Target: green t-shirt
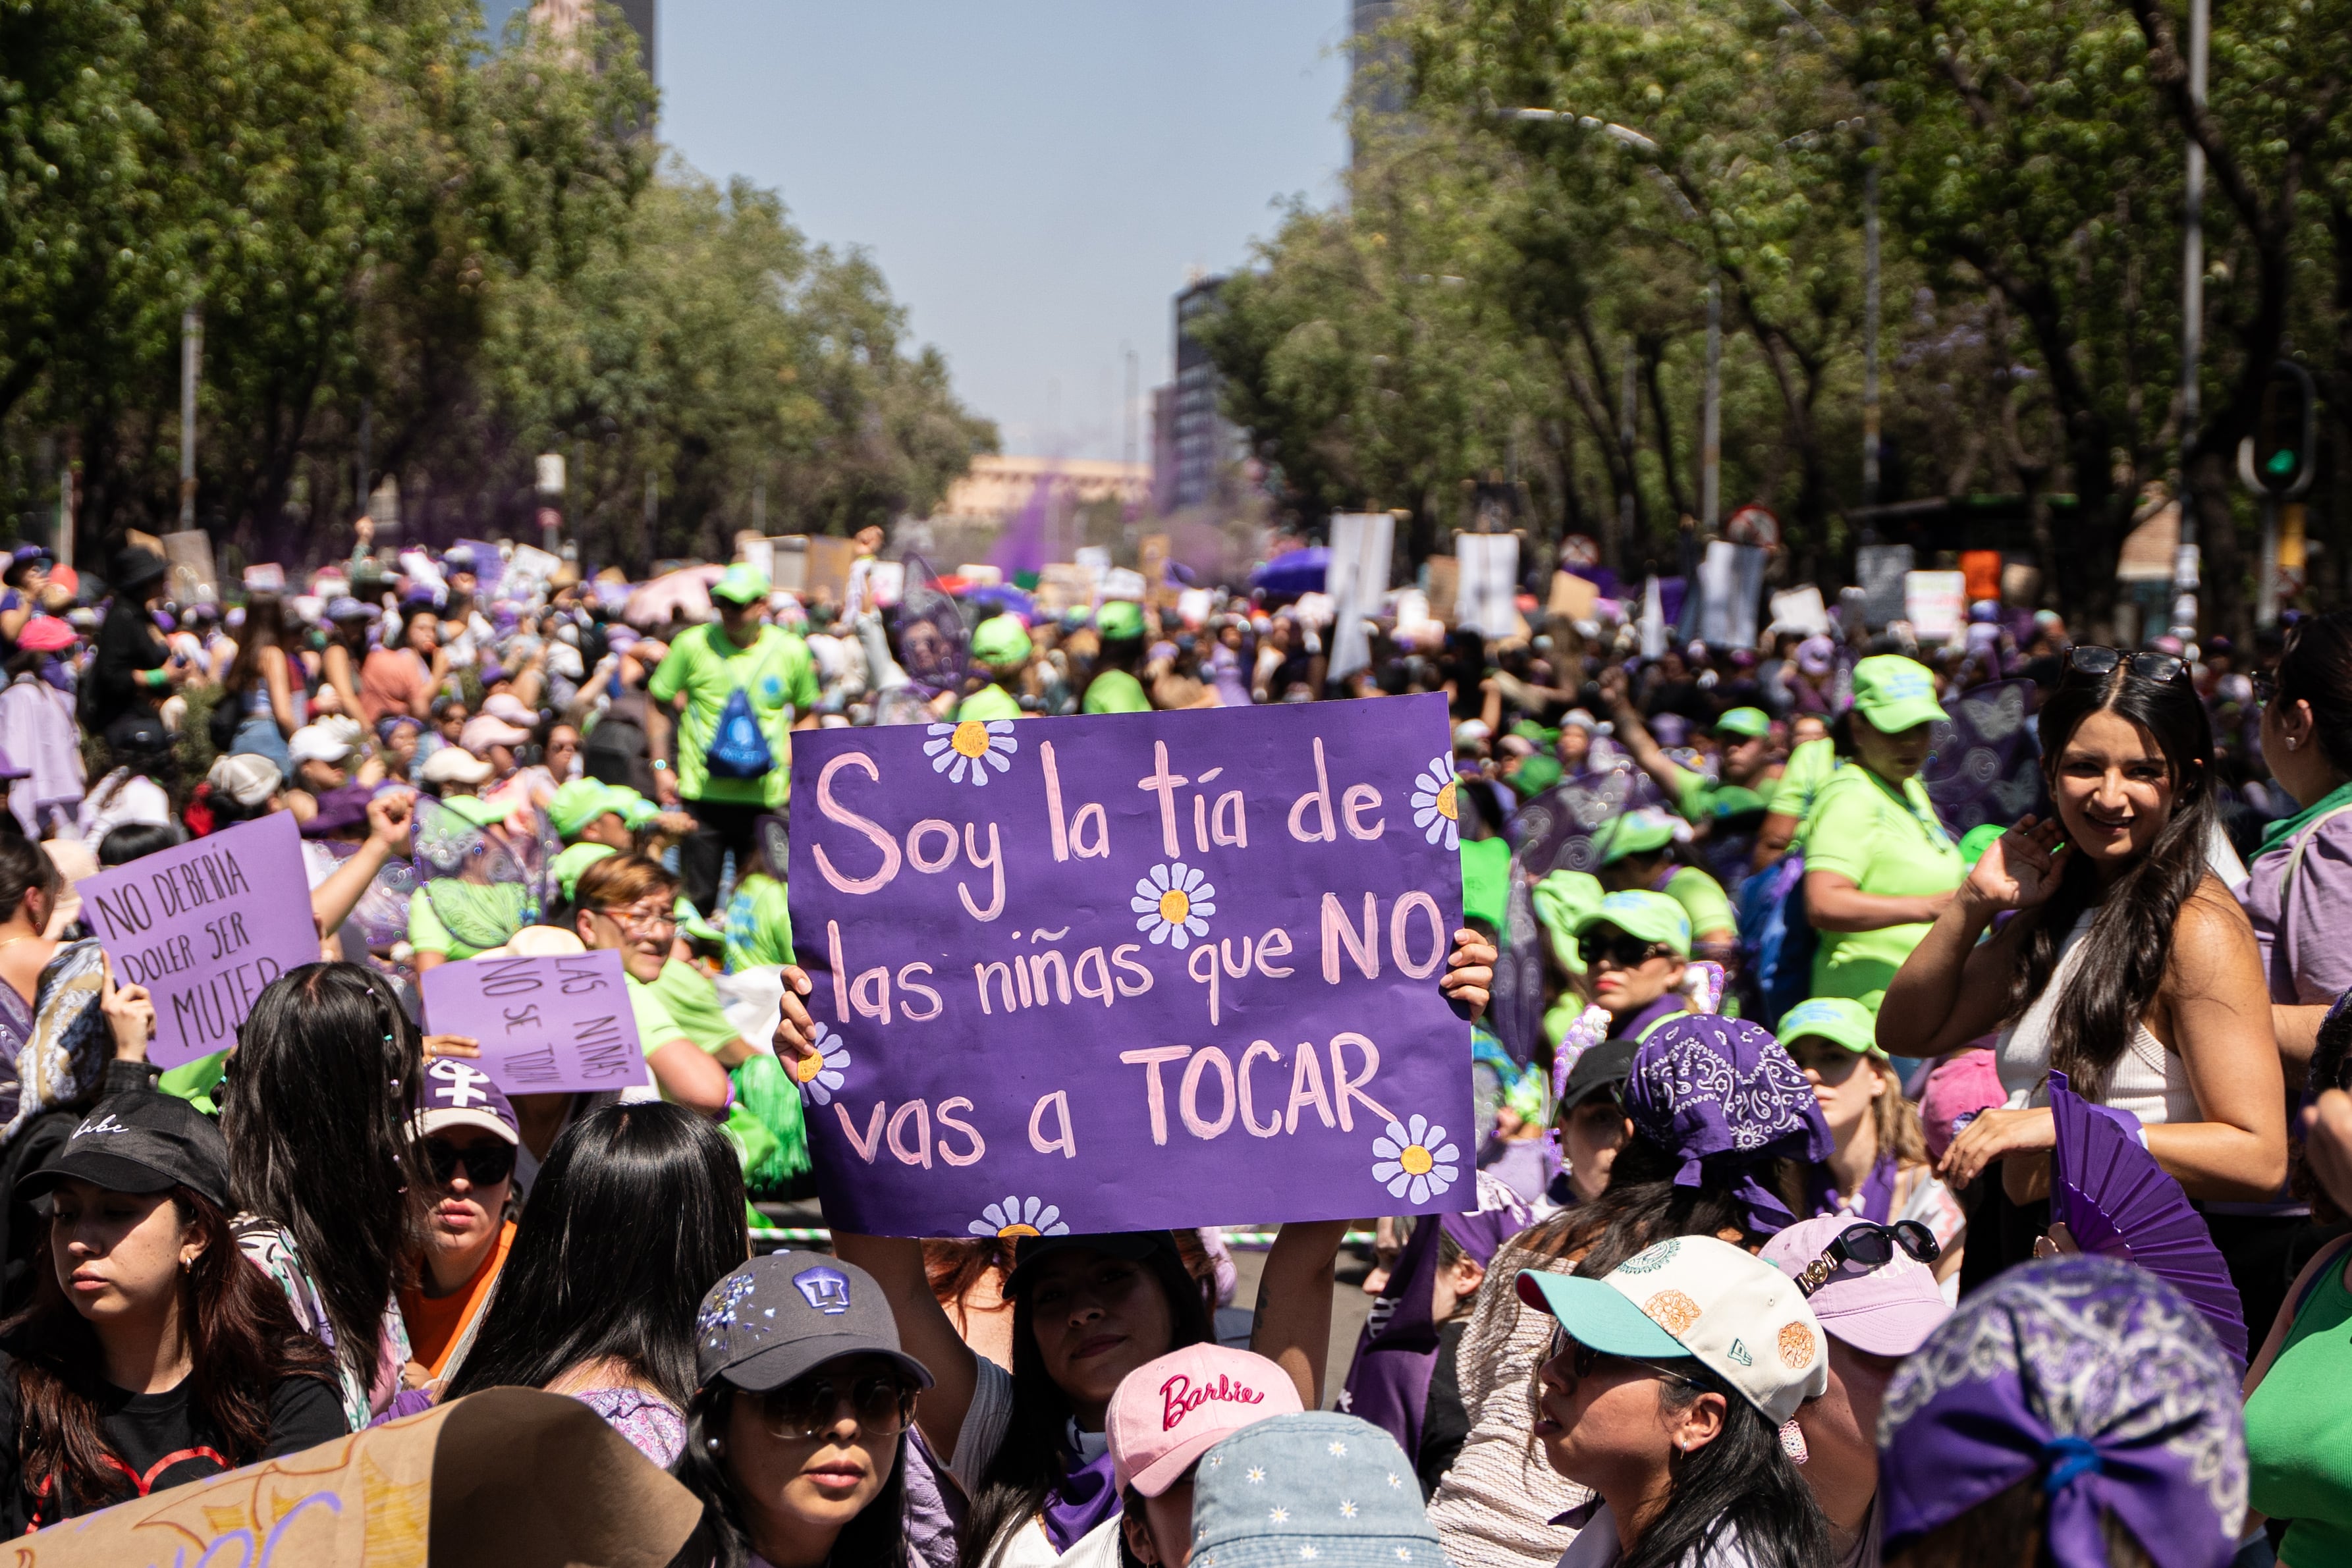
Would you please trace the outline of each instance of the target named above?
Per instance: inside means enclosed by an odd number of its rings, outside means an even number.
[[[1736,920],[1730,902],[1721,885],[1703,869],[1686,866],[1675,870],[1663,891],[1684,908],[1688,916],[1695,943],[1708,932],[1737,931]]]
[[[709,977],[697,967],[671,958],[651,987],[681,1034],[707,1052],[714,1052],[737,1039],[737,1030],[727,1020],[719,995]]]
[[[1926,897],[1947,894],[1965,881],[1969,870],[1956,844],[1941,826],[1923,786],[1914,777],[1898,791],[1859,765],[1841,769],[1821,789],[1806,827],[1806,871],[1842,873],[1865,894],[1894,897]],[[1930,927],[1924,922],[1855,933],[1821,932],[1813,968],[1812,995],[1852,998],[1874,1010],[1897,969]]]
[[[1017,699],[1001,685],[992,684],[961,700],[956,716],[957,721],[972,720],[987,721],[1020,719],[1024,716]]]
[[[732,974],[764,966],[793,963],[794,956],[787,891],[783,883],[768,875],[754,873],[740,879],[726,912],[724,949],[727,972]]]
[[[1800,744],[1792,751],[1770,797],[1768,809],[1773,813],[1795,817],[1801,822],[1809,814],[1821,789],[1839,768],[1832,741],[1826,737]]]
[[[691,628],[678,637],[651,678],[648,690],[655,700],[668,703],[682,690],[689,699],[679,727],[677,769],[680,796],[687,800],[782,807],[789,799],[790,731],[794,718],[812,710],[821,695],[813,660],[803,641],[775,627],[763,625],[750,649],[737,648],[716,622]],[[745,691],[774,762],[767,773],[753,779],[710,779],[705,756],[727,701],[739,685]]]
[[[474,883],[453,878],[436,878],[411,894],[407,939],[415,951],[438,953],[453,960],[464,960],[489,948],[501,946],[521,928],[529,891],[520,883]]]
[[[1082,712],[1091,715],[1145,712],[1150,711],[1150,703],[1141,685],[1132,674],[1123,670],[1112,669],[1098,674],[1087,686]]]
[[[679,1040],[690,1038],[688,1031],[673,1016],[663,994],[656,985],[649,985],[625,972],[625,981],[644,1053],[648,1057],[661,1047]]]

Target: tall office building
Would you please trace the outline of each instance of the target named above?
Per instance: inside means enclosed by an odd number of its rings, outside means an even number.
[[[1219,408],[1220,377],[1209,352],[1192,336],[1191,324],[1215,308],[1225,278],[1219,277],[1196,280],[1175,298],[1175,346],[1176,373],[1171,402],[1173,473],[1166,493],[1170,509],[1210,504],[1217,497],[1221,476],[1244,455],[1241,434],[1223,418]]]
[[[1395,40],[1380,37],[1381,30],[1398,16],[1408,0],[1351,0],[1349,105],[1355,113],[1386,117],[1402,114],[1405,105],[1403,72],[1407,63],[1404,51]],[[1351,162],[1357,153],[1351,132]]]

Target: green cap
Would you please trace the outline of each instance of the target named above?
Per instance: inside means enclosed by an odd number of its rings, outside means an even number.
[[[1459,851],[1462,867],[1465,918],[1480,918],[1500,932],[1507,925],[1510,851],[1507,841],[1497,837],[1461,842]]]
[[[547,821],[561,840],[571,841],[599,818],[607,814],[620,815],[627,826],[632,802],[643,800],[637,792],[591,779],[572,779],[559,787],[546,807]]]
[[[1019,719],[1024,716],[1017,699],[1001,686],[991,685],[961,700],[956,712],[957,721],[971,720],[992,721]]]
[[[1646,891],[1626,891],[1610,894],[1576,919],[1571,934],[1578,938],[1597,925],[1607,925],[1642,940],[1664,945],[1681,957],[1688,958],[1692,936],[1688,916],[1680,904],[1666,894]]]
[[[993,667],[1016,666],[1026,662],[1033,653],[1033,644],[1027,631],[1017,617],[1005,613],[1001,613],[980,623],[971,633],[971,655],[977,662]]]
[[[1728,735],[1749,738],[1763,738],[1770,733],[1770,719],[1762,710],[1750,706],[1741,706],[1727,711],[1715,722],[1714,733],[1719,737]]]
[[[1706,814],[1718,819],[1732,818],[1765,810],[1769,805],[1767,800],[1756,791],[1737,785],[1718,787],[1707,794],[1704,802]]]
[[[1522,800],[1530,800],[1550,789],[1559,781],[1563,770],[1558,759],[1548,753],[1538,753],[1520,758],[1507,777],[1507,780]]]
[[[450,796],[438,800],[441,808],[476,829],[502,825],[510,814],[509,806],[475,796]]]
[[[1104,640],[1133,640],[1144,636],[1144,623],[1139,607],[1130,601],[1111,601],[1103,604],[1096,613],[1095,623],[1098,635]]]
[[[1600,863],[1605,867],[1631,855],[1648,854],[1666,848],[1675,840],[1675,822],[1664,812],[1648,809],[1638,809],[1622,813],[1612,823],[1603,841],[1605,845]]]
[[[1959,841],[1958,849],[1967,864],[1973,867],[1984,852],[2007,830],[2000,823],[1984,823],[1969,830]]]
[[[1597,907],[1607,894],[1598,880],[1587,873],[1561,870],[1550,873],[1534,884],[1530,891],[1534,910],[1556,956],[1572,973],[1582,974],[1585,968],[1575,941],[1576,922],[1584,914]]]
[[[551,867],[563,897],[567,903],[575,902],[578,881],[586,869],[600,860],[617,852],[612,846],[591,842],[571,845],[556,856]]]
[[[1874,1015],[1859,1002],[1845,998],[1824,997],[1809,999],[1790,1009],[1780,1019],[1776,1037],[1784,1048],[1792,1048],[1799,1039],[1810,1036],[1827,1040],[1857,1055],[1869,1054],[1883,1056],[1875,1045]]]
[[[1882,654],[1862,659],[1853,671],[1853,706],[1874,728],[1892,735],[1948,717],[1937,700],[1934,677],[1925,666],[1900,654]]]
[[[1545,727],[1529,720],[1522,719],[1512,727],[1508,733],[1527,740],[1540,751],[1550,751],[1557,744],[1560,732],[1558,728]]]
[[[713,599],[724,599],[740,605],[748,605],[764,601],[772,590],[768,574],[748,562],[736,562],[727,568],[709,591]]]

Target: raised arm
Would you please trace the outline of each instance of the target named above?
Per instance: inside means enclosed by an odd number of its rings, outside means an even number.
[[[1668,758],[1647,729],[1640,713],[1630,700],[1622,666],[1604,672],[1600,685],[1611,712],[1615,739],[1623,746],[1636,764],[1654,780],[1670,802],[1679,802],[1688,783],[1698,777]]]
[[[1250,1349],[1279,1364],[1291,1377],[1307,1409],[1319,1409],[1322,1400],[1322,1377],[1328,1355],[1337,1253],[1345,1235],[1346,1220],[1281,1225],[1261,1272]]]
[[[385,791],[371,800],[366,811],[371,832],[365,843],[310,894],[314,919],[321,941],[331,939],[351,914],[387,860],[405,843],[409,833],[415,791],[403,789]]]
[[[1891,1054],[1916,1057],[1938,1055],[1959,1049],[1997,1027],[2007,1009],[2010,984],[2030,919],[2013,920],[1989,943],[1979,939],[2001,912],[2039,908],[2056,888],[2057,824],[2037,822],[2030,815],[1989,847],[1960,888],[1944,905],[1887,988],[1878,1017],[1878,1043]]]

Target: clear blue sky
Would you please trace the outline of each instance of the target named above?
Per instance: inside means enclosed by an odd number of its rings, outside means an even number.
[[[1278,201],[1301,193],[1318,205],[1333,202],[1348,141],[1336,110],[1344,90],[1348,0],[661,0],[657,57],[664,138],[694,167],[719,180],[739,173],[780,191],[802,228],[816,242],[866,247],[909,312],[914,335],[943,350],[963,400],[999,423],[1007,452],[1117,458],[1122,450],[1123,340],[1140,356],[1139,456],[1150,460],[1149,390],[1172,374],[1171,298],[1194,266],[1217,273],[1245,264],[1251,240],[1272,232]]]

